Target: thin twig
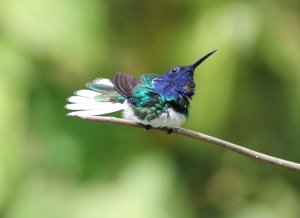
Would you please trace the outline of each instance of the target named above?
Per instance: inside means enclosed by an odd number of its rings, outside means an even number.
[[[186,136],[201,141],[211,143],[233,151],[246,156],[259,160],[275,165],[295,170],[300,171],[300,164],[289,161],[271,156],[258,152],[252,150],[230,142],[214,137],[201,133],[178,127],[173,128],[173,133],[176,134]],[[113,117],[101,116],[81,116],[79,117],[93,122],[102,123],[116,124],[126,126],[140,128],[145,128],[141,125],[140,125],[133,121]],[[168,128],[151,128],[160,131],[168,131]]]

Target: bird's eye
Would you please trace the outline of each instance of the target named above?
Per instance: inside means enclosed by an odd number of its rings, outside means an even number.
[[[177,72],[179,68],[177,67],[173,68],[171,71],[173,72],[171,73],[176,73]]]

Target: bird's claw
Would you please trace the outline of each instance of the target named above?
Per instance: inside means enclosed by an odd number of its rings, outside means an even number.
[[[152,129],[152,126],[151,125],[147,125],[140,123],[137,124],[141,125],[144,129],[146,131]],[[161,129],[165,129],[167,134],[172,134],[174,129],[171,127],[167,128],[163,128]]]
[[[147,131],[145,130],[149,130],[153,127],[150,125],[139,124],[142,126],[143,126],[144,130]]]
[[[167,128],[167,134],[172,134],[174,129],[172,128]]]

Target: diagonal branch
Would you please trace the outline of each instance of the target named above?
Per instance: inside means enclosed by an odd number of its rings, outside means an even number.
[[[200,141],[206,142],[217,145],[224,148],[228,149],[240,154],[259,160],[275,165],[295,170],[300,171],[300,164],[289,161],[271,156],[258,152],[252,150],[230,142],[214,137],[205,134],[190,130],[178,127],[174,127],[172,132],[175,134],[182,135],[188,137],[193,138]],[[143,126],[133,121],[112,117],[101,116],[79,116],[79,117],[93,122],[100,123],[104,123],[115,124],[132,127],[140,128],[144,128]],[[160,131],[168,131],[168,128],[151,128]]]

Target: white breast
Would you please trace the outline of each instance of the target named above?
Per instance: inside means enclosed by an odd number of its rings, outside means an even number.
[[[125,103],[124,101],[124,107],[123,116],[125,119],[132,120],[136,122],[141,123],[145,125],[150,125],[153,127],[175,127],[179,126],[184,122],[187,120],[186,116],[182,114],[177,112],[173,109],[168,109],[164,112],[158,117],[150,121],[145,120],[141,120],[136,116],[131,108],[126,101]]]

